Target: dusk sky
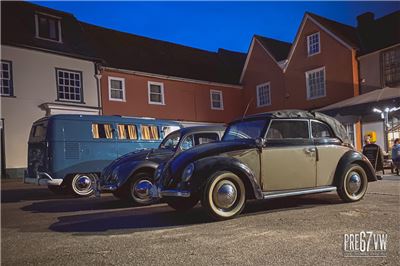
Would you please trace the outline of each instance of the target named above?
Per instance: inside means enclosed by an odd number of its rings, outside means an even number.
[[[291,42],[294,38],[305,11],[311,12],[352,26],[356,26],[356,16],[367,11],[372,11],[377,18],[400,9],[400,2],[33,2],[41,5],[74,14],[79,20],[89,23],[117,30],[212,51],[222,48],[238,51],[246,52],[251,41],[251,37],[255,34]]]

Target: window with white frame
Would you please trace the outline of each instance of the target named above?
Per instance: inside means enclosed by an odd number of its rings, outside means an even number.
[[[257,107],[261,107],[270,105],[271,103],[271,95],[270,86],[270,82],[262,84],[261,84],[256,87],[257,99]]]
[[[53,16],[40,13],[35,14],[36,30],[36,37],[40,38],[54,41],[61,42],[61,23],[60,18],[55,17]]]
[[[321,68],[316,69],[305,72],[306,76],[307,98],[309,100],[327,96],[326,95],[326,82],[325,71],[325,67],[321,67]]]
[[[148,82],[148,100],[149,104],[156,104],[163,105],[165,104],[164,97],[164,88],[163,83],[153,82]]]
[[[13,96],[13,89],[12,70],[12,65],[11,61],[1,60],[0,77],[0,95],[3,96]]]
[[[382,54],[382,68],[383,80],[384,86],[391,86],[396,85],[400,83],[400,47],[395,47],[395,48],[385,51]]]
[[[108,77],[109,95],[109,100],[114,101],[125,101],[125,79],[123,78],[112,77]]]
[[[222,91],[214,90],[210,90],[210,97],[211,105],[211,109],[216,110],[223,110],[223,98]]]
[[[56,69],[57,83],[57,90],[58,100],[66,101],[83,102],[82,87],[82,74],[81,72],[62,69]]]
[[[308,54],[309,56],[320,53],[320,33],[318,32],[307,36],[307,40]]]

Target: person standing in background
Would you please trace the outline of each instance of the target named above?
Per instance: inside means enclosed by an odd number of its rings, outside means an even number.
[[[397,137],[394,141],[394,145],[392,147],[392,159],[393,165],[396,171],[396,174],[399,175],[400,161],[400,139],[398,138]]]

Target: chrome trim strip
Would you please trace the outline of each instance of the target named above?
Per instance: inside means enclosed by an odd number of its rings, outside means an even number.
[[[183,197],[190,197],[191,193],[188,191],[176,190],[173,189],[169,190],[163,190],[159,193],[161,197],[166,196]]]
[[[105,186],[100,186],[100,189],[98,190],[103,191],[116,191],[118,187],[116,186],[118,185],[103,185]]]
[[[337,189],[336,187],[332,186],[323,186],[325,187],[312,188],[308,189],[304,189],[292,191],[282,191],[268,192],[264,192],[263,194],[263,198],[266,199],[278,198],[283,197],[294,196],[310,194],[320,193],[336,191]]]

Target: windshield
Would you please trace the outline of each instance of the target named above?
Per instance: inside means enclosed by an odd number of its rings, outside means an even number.
[[[174,150],[177,146],[179,142],[180,138],[180,132],[174,132],[170,134],[161,142],[159,148],[165,149],[169,149]]]
[[[267,125],[267,120],[265,119],[258,119],[256,120],[250,120],[237,122],[230,125],[227,129],[223,137],[222,141],[225,141],[239,139],[255,139],[259,137],[263,137],[264,130],[266,125]]]

